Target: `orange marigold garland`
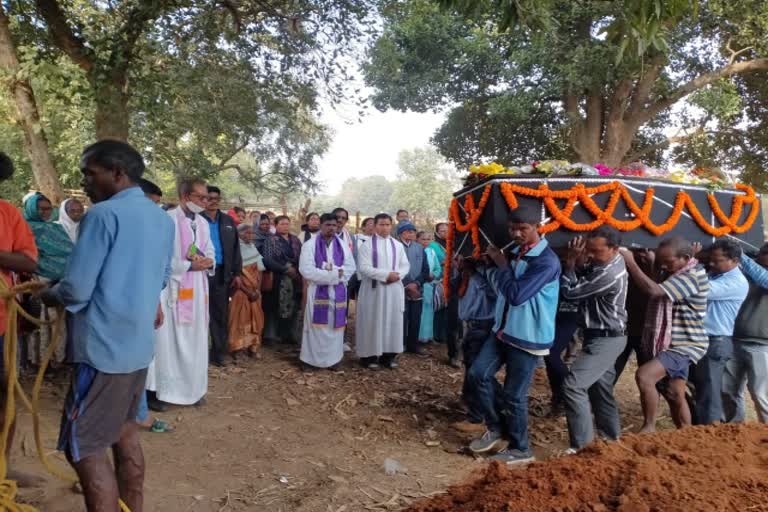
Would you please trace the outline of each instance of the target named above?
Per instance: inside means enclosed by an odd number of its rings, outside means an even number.
[[[678,191],[671,214],[664,223],[657,225],[650,218],[655,192],[653,188],[646,188],[642,206],[638,206],[625,186],[617,180],[588,188],[579,183],[567,190],[551,190],[545,183],[536,188],[525,187],[509,182],[502,182],[499,186],[503,198],[510,209],[515,209],[519,206],[516,194],[541,199],[552,219],[540,228],[541,233],[550,233],[562,227],[575,232],[590,231],[605,223],[621,231],[631,231],[642,226],[654,235],[659,236],[674,229],[685,208],[700,228],[708,234],[718,237],[730,233],[743,234],[751,228],[759,214],[759,200],[751,187],[739,183],[735,188],[745,193],[733,197],[731,216],[725,214],[713,194],[708,194],[708,201],[714,215],[723,226],[713,227],[704,217],[688,193],[683,190]],[[446,298],[449,292],[450,272],[455,231],[464,232],[470,231],[474,257],[480,256],[479,221],[490,196],[492,184],[488,182],[484,189],[479,203],[476,207],[472,193],[465,197],[464,207],[467,221],[462,222],[457,199],[452,200],[449,212],[449,237],[446,244],[446,258],[444,279]],[[578,202],[596,219],[586,224],[576,224],[570,217]],[[631,220],[618,220],[612,216],[620,198],[635,217]],[[590,196],[607,192],[612,192],[605,209],[600,208]],[[742,215],[744,203],[751,206],[749,214],[742,225],[737,224]],[[556,204],[555,199],[563,199],[567,201],[562,209]]]

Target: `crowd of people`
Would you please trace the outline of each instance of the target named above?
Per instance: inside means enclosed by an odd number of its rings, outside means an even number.
[[[679,237],[662,239],[655,250],[623,249],[620,232],[605,226],[573,239],[566,248],[555,251],[539,233],[540,212],[521,207],[511,212],[507,223],[512,248],[504,252],[490,244],[479,259],[457,257],[451,275],[444,280],[448,224],[440,223],[428,231],[418,230],[405,209],[364,219],[359,226],[349,226],[350,214],[341,206],[328,213],[308,213],[297,235],[288,216],[233,209],[221,211],[222,190],[195,177],[179,180],[177,206],[164,205],[161,188],[145,179],[142,155],[125,143],[105,139],[84,149],[82,161],[83,187],[93,206],[71,197],[57,209],[39,192],[25,196],[22,212],[0,200],[0,268],[9,287],[20,279],[36,279],[50,286],[39,297],[38,317],[50,319],[65,307],[67,327],[56,362],[71,366],[72,384],[64,406],[59,445],[80,477],[88,510],[114,510],[119,496],[133,512],[142,510],[144,464],[138,434],[141,427],[158,433],[174,431],[167,422],[149,417],[149,409],[164,412],[171,406],[204,405],[210,366],[236,365],[239,357],[261,358],[262,344],[300,345],[298,361],[306,371],[337,370],[349,351],[366,370],[397,369],[400,353],[429,358],[428,343],[446,343],[449,365],[465,369],[462,395],[469,422],[485,430],[468,449],[512,465],[534,460],[528,437],[528,394],[536,368],[545,365],[552,393],[551,414],[566,416],[572,453],[591,443],[596,436],[615,441],[622,433],[614,387],[633,351],[638,361],[636,379],[646,432],[654,431],[660,396],[667,400],[676,426],[745,420],[744,389],[749,389],[761,422],[768,420],[768,244],[752,259],[730,238],[721,239],[704,249]],[[53,340],[50,328],[21,337],[22,358],[35,364]],[[12,174],[12,163],[1,154],[2,179]],[[0,305],[0,341],[6,324],[5,307]],[[24,305],[35,305],[35,298],[23,297]],[[106,454],[113,449],[114,471]],[[503,384],[496,376],[504,368]]]

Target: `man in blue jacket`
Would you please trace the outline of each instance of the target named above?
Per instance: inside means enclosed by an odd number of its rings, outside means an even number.
[[[540,356],[547,355],[554,339],[555,316],[557,311],[561,266],[558,258],[538,232],[540,215],[538,211],[519,208],[512,211],[508,220],[509,235],[515,245],[510,252],[511,261],[497,248],[491,245],[486,252],[497,268],[487,271],[491,283],[498,295],[493,329],[469,371],[469,382],[475,391],[487,430],[482,437],[472,442],[469,448],[475,453],[492,453],[508,443],[508,447],[492,458],[510,464],[524,463],[534,460],[528,441],[528,400],[529,388]],[[496,397],[493,383],[496,373],[506,364],[506,376],[501,397]]]

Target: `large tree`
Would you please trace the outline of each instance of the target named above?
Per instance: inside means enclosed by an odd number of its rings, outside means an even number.
[[[412,0],[385,3],[382,13],[385,22],[383,34],[372,47],[365,70],[367,83],[375,88],[374,101],[378,108],[425,110],[452,106],[446,123],[433,138],[442,154],[464,166],[482,159],[496,159],[508,165],[535,159],[563,157],[617,166],[636,157],[655,162],[670,143],[692,142],[692,134],[704,126],[709,131],[724,127],[716,109],[723,103],[709,101],[728,84],[746,95],[745,80],[752,76],[764,82],[768,65],[768,2],[761,0],[641,0],[635,1],[559,0],[509,2]],[[671,112],[675,112],[674,119],[689,123],[670,131]],[[748,111],[731,119],[732,124],[758,112]],[[695,105],[702,108],[685,110],[681,105]]]
[[[359,100],[349,86],[347,66],[358,40],[366,35],[369,3],[352,0],[287,0],[210,2],[206,0],[128,0],[117,2],[93,2],[82,0],[9,0],[9,12],[16,22],[22,64],[37,92],[43,126],[47,126],[53,155],[63,183],[76,176],[76,157],[83,144],[96,138],[111,137],[128,140],[143,151],[154,173],[199,174],[209,178],[231,170],[252,188],[278,194],[288,190],[311,190],[315,185],[316,157],[327,149],[329,133],[318,121],[320,97],[332,104],[343,99]],[[0,140],[16,143],[16,138],[3,127],[0,131]]]
[[[15,106],[16,115],[12,118],[21,126],[24,137],[24,145],[30,160],[33,173],[39,188],[46,196],[56,203],[62,199],[63,193],[49,150],[45,132],[42,125],[37,104],[31,83],[19,63],[16,45],[14,41],[10,26],[10,21],[1,3],[0,5],[0,66],[3,72],[3,78]]]

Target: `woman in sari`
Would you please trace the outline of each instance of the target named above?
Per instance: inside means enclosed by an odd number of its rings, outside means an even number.
[[[253,225],[244,223],[238,227],[242,260],[242,269],[240,283],[232,295],[229,308],[229,351],[235,358],[237,353],[245,352],[251,357],[260,358],[260,351],[262,343],[262,333],[264,326],[264,315],[262,310],[261,289],[261,278],[264,268],[263,259],[253,242],[255,238]]]
[[[422,313],[419,334],[419,341],[427,343],[433,340],[434,336],[434,320],[435,316],[434,305],[434,291],[435,283],[439,281],[442,275],[442,268],[439,263],[435,250],[431,246],[433,239],[431,234],[421,230],[417,235],[417,240],[425,249],[425,254],[427,258],[430,275],[429,281],[424,283],[422,297]]]
[[[60,280],[63,276],[66,264],[74,245],[69,235],[62,225],[52,221],[53,208],[51,202],[41,194],[36,192],[27,196],[24,201],[23,216],[32,230],[39,253],[37,272],[38,278],[45,283],[54,283]],[[53,326],[43,326],[28,337],[28,361],[34,365],[41,364],[44,355],[53,338]],[[66,352],[66,345],[63,341],[66,337],[66,333],[62,333],[63,337],[57,348],[52,360],[53,366],[64,361]],[[56,319],[56,309],[42,307],[41,319],[51,321]]]
[[[265,240],[263,257],[266,269],[273,273],[273,286],[271,291],[264,294],[263,303],[265,318],[264,339],[277,339],[287,343],[295,343],[301,338],[296,335],[302,331],[297,328],[303,290],[301,277],[298,271],[298,266],[301,248],[301,241],[295,236],[290,233],[290,218],[282,215],[275,218],[276,233]]]

